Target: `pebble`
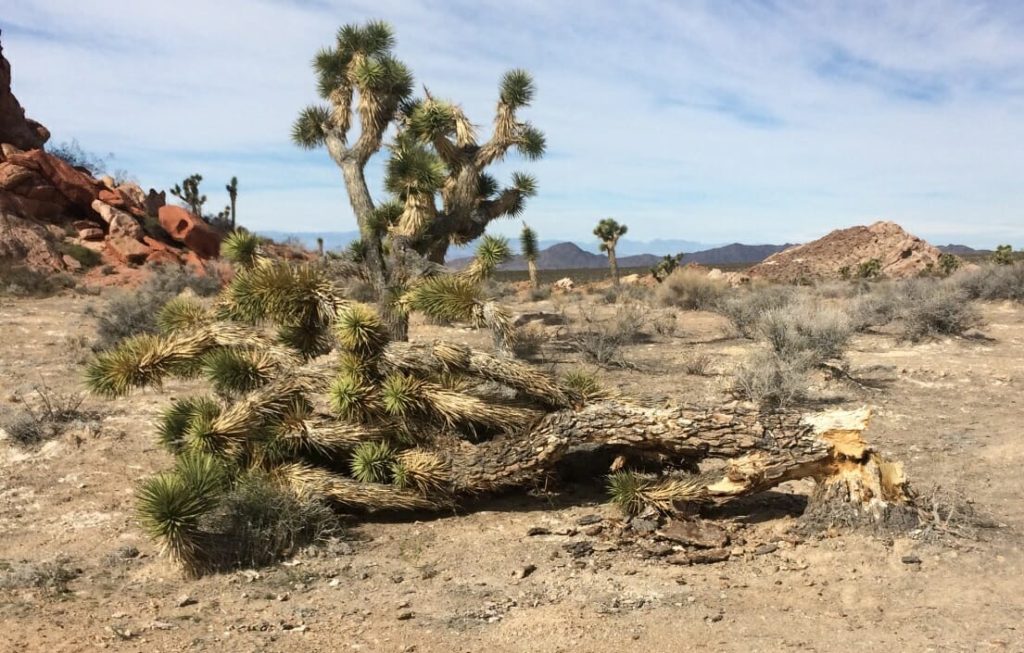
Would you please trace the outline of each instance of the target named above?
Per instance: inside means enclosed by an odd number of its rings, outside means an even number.
[[[527,564],[519,569],[515,573],[516,577],[520,579],[524,579],[531,575],[537,569],[536,565],[531,564]]]
[[[597,524],[603,521],[602,517],[596,514],[589,514],[581,517],[576,521],[577,525],[583,526],[587,526]]]
[[[905,564],[921,564],[922,561],[920,557],[915,554],[909,554],[901,557],[901,561]]]
[[[774,543],[757,546],[754,550],[755,555],[765,555],[774,552],[778,550],[778,545]]]
[[[532,536],[547,535],[551,533],[550,529],[543,527],[539,526],[535,526],[529,528],[527,532],[527,536]]]
[[[198,600],[188,595],[181,595],[177,600],[175,604],[178,608],[194,605],[198,603]]]

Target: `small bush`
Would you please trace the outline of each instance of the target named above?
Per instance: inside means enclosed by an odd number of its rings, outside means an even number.
[[[813,302],[798,302],[783,308],[769,309],[763,313],[758,328],[759,332],[776,354],[785,359],[805,357],[815,364],[828,360],[842,357],[852,332],[849,318],[839,311],[823,307]]]
[[[582,328],[571,333],[569,338],[572,348],[589,360],[603,366],[628,366],[621,354],[621,347],[641,341],[646,337],[644,333],[650,321],[648,309],[640,304],[633,303],[618,307],[614,316],[608,320],[599,320],[592,312],[581,311]]]
[[[744,337],[751,338],[756,334],[760,320],[764,313],[770,310],[784,308],[794,300],[796,292],[791,286],[769,285],[767,286],[752,286],[748,290],[727,297],[716,307],[717,311],[729,320],[738,334]]]
[[[74,288],[76,284],[73,278],[68,275],[42,272],[23,266],[0,261],[0,296],[44,298],[56,294],[66,289]]]
[[[1002,301],[1008,300],[1024,303],[1024,265],[1020,264],[1012,265],[987,265],[968,270],[960,270],[950,278],[950,282],[964,292],[971,299]]]
[[[683,363],[683,368],[686,374],[697,376],[706,376],[709,374],[714,358],[707,354],[695,354]]]
[[[319,544],[338,534],[340,525],[337,515],[322,501],[301,497],[281,488],[264,473],[252,471],[245,474],[226,495],[208,527],[212,531],[220,534],[224,547],[220,555],[219,565],[224,568],[239,567],[260,567],[290,556],[304,546]]]
[[[981,325],[981,318],[964,291],[948,284],[932,283],[920,283],[909,287],[900,314],[902,325],[902,334],[906,339],[916,342],[929,337],[952,335],[963,335],[967,330]]]
[[[219,280],[211,275],[201,277],[194,274],[188,267],[158,266],[147,280],[135,290],[113,298],[99,314],[97,328],[98,340],[94,346],[94,350],[105,350],[117,345],[123,339],[135,335],[157,332],[157,316],[162,306],[188,288],[200,296],[208,296],[218,292],[220,284]]]
[[[733,391],[737,396],[754,402],[765,408],[778,408],[783,407],[805,397],[808,391],[808,379],[809,361],[803,356],[784,358],[774,351],[762,349],[753,353],[737,367],[734,373]]]
[[[898,318],[902,305],[899,281],[878,284],[871,292],[854,299],[848,310],[851,327],[856,333],[887,325]]]
[[[861,262],[857,267],[856,276],[861,279],[874,279],[880,277],[881,273],[881,261],[875,257],[866,261]]]
[[[674,271],[657,287],[656,298],[661,305],[679,308],[686,310],[715,310],[729,291],[729,286],[725,281],[711,278],[706,274],[692,269],[682,268]]]
[[[1011,245],[1006,244],[998,245],[992,256],[992,262],[998,265],[1011,265],[1013,262],[1013,249]]]
[[[532,302],[543,301],[550,298],[552,291],[550,286],[542,286],[538,288],[530,288],[528,292],[528,299]]]
[[[50,595],[59,596],[69,592],[69,583],[81,575],[81,570],[70,566],[71,558],[61,555],[50,561],[41,563],[7,567],[0,577],[0,589],[9,590],[32,589],[39,589]]]
[[[60,435],[69,424],[82,416],[81,406],[85,397],[78,393],[61,393],[54,391],[47,386],[42,385],[35,388],[36,400],[34,409],[29,401],[23,401],[23,408],[6,416],[0,422],[0,426],[14,443],[27,448],[35,447]]]
[[[523,359],[530,360],[538,358],[542,351],[544,344],[548,342],[550,338],[542,324],[529,323],[517,329],[514,342],[513,349],[516,356]]]

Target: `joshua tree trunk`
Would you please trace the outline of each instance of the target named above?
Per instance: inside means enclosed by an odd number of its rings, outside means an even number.
[[[619,286],[619,277],[618,272],[617,259],[614,247],[613,246],[608,248],[607,252],[612,280],[615,286]]]
[[[231,230],[234,231],[236,226],[236,197],[233,193],[230,198],[231,214]]]
[[[533,289],[539,288],[538,272],[536,263],[534,260],[530,260],[527,262],[530,282]]]

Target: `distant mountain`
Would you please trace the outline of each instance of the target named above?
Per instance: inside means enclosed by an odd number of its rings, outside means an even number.
[[[953,254],[959,256],[990,253],[990,250],[978,250],[965,245],[952,244],[942,246],[938,246],[938,249],[944,253]]]
[[[633,255],[648,254],[660,256],[682,252],[694,252],[708,249],[709,245],[692,241],[668,239],[657,239],[649,242],[629,240],[621,240],[616,250],[621,258]],[[359,238],[359,231],[323,232],[291,232],[276,230],[278,231],[259,231],[259,235],[267,237],[276,241],[297,240],[310,249],[316,249],[318,237],[323,237],[325,250],[335,250],[344,248],[352,241]],[[461,246],[452,246],[449,251],[449,258],[459,258],[472,255],[476,246],[476,242]],[[574,243],[580,250],[601,256],[598,240]],[[539,241],[539,248],[545,249],[561,244],[566,241],[550,239]],[[509,238],[513,250],[518,248],[517,238]]]
[[[608,263],[606,255],[587,252],[574,243],[563,242],[542,250],[538,253],[537,264],[539,270],[590,269],[607,267]],[[628,256],[618,256],[618,264],[620,268],[645,268],[653,266],[660,260],[659,256],[647,254]],[[522,256],[516,255],[500,266],[501,270],[519,271],[527,269],[526,261]],[[471,256],[448,260],[448,266],[455,269],[461,269],[470,262]]]
[[[792,246],[791,244],[779,245],[746,245],[738,243],[732,244],[687,254],[683,257],[683,263],[697,263],[710,266],[719,265],[735,265],[759,263],[769,256]]]

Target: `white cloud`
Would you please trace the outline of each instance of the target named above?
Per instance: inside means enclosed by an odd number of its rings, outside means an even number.
[[[583,237],[603,214],[628,222],[635,238],[676,237],[707,241],[804,240],[836,227],[874,219],[894,219],[928,238],[986,245],[1008,240],[1024,245],[1024,195],[1019,184],[1024,136],[1024,12],[1010,3],[952,2],[851,3],[687,2],[578,3],[413,0],[268,2],[180,0],[172,4],[9,0],[0,23],[21,102],[62,141],[75,137],[88,149],[113,153],[146,184],[166,187],[195,170],[205,174],[213,206],[220,206],[223,181],[237,173],[242,186],[240,212],[246,223],[258,228],[341,230],[354,226],[338,175],[324,153],[301,153],[288,142],[290,124],[300,106],[316,99],[309,59],[346,22],[382,17],[396,26],[399,53],[434,94],[458,100],[482,127],[490,121],[498,78],[507,67],[524,66],[535,73],[539,92],[528,117],[547,132],[550,155],[539,163],[508,162],[499,172],[525,168],[539,177],[541,191],[526,215],[545,238]],[[512,234],[519,223],[506,222],[495,229]]]

